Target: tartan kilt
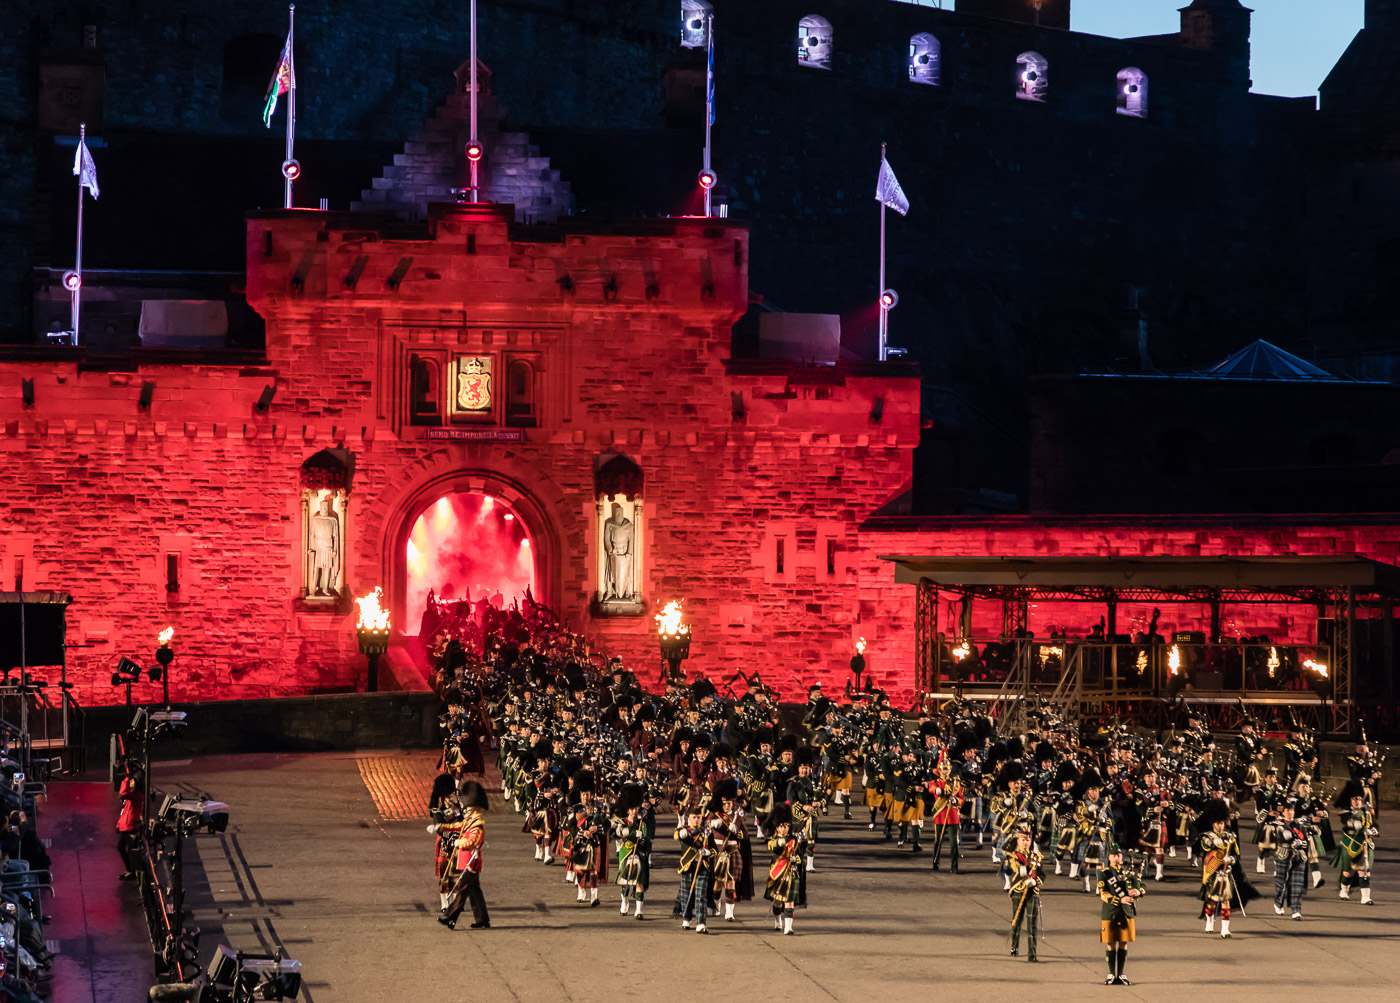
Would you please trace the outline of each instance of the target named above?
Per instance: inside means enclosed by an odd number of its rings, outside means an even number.
[[[446,868],[451,855],[451,845],[445,845],[444,838],[440,835],[436,839],[435,852],[435,877],[441,879]],[[455,844],[455,835],[454,833],[451,843]]]

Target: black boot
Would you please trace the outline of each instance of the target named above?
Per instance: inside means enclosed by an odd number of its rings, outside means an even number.
[[[884,837],[887,841],[893,838],[892,823],[888,818],[885,823],[884,833]]]

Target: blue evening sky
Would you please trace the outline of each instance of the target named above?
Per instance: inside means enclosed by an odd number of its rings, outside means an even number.
[[[1254,92],[1286,96],[1314,95],[1325,76],[1363,24],[1363,0],[1243,0],[1245,6],[1252,8],[1252,70]],[[1189,0],[1071,0],[1071,25],[1075,31],[1118,37],[1168,33],[1179,30],[1179,8],[1186,6]],[[1048,6],[1057,0],[1044,0]]]

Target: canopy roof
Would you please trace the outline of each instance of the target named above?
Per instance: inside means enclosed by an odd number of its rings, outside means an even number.
[[[1356,555],[1275,556],[1047,557],[880,556],[896,565],[896,581],[905,584],[931,583],[946,590],[991,596],[1006,596],[1025,591],[1064,594],[1064,598],[1103,599],[1108,594],[1127,596],[1153,594],[1189,600],[1216,598],[1227,592],[1231,601],[1280,596],[1301,601],[1354,589],[1357,593],[1400,592],[1400,567]]]
[[[1206,371],[1207,375],[1223,377],[1302,379],[1337,379],[1332,374],[1260,338],[1239,350]]]

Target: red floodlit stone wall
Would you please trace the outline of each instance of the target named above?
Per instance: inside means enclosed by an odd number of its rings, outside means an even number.
[[[63,361],[0,362],[2,588],[23,568],[23,588],[71,591],[69,670],[84,703],[119,701],[108,679],[121,654],[149,663],[157,629],[176,628],[172,693],[179,699],[264,696],[363,687],[365,670],[348,611],[307,610],[297,599],[302,555],[299,467],[323,448],[344,448],[355,460],[347,523],[347,583],[357,596],[380,584],[401,610],[404,537],[417,514],[448,490],[494,494],[520,515],[537,547],[542,598],[651,680],[659,666],[651,611],[680,597],[697,634],[690,668],[721,678],[756,669],[791,697],[804,682],[844,678],[854,637],[907,621],[913,596],[901,589],[884,608],[863,600],[868,575],[888,576],[861,551],[859,524],[907,490],[918,431],[918,374],[909,366],[843,366],[816,371],[779,363],[729,363],[730,326],[747,306],[747,233],[740,225],[677,220],[522,231],[494,213],[447,212],[419,230],[377,228],[372,217],[297,211],[256,215],[249,220],[248,298],[267,321],[267,365],[174,365],[137,354],[134,372],[107,372]],[[411,354],[526,356],[536,365],[538,422],[515,441],[438,441],[406,421],[406,361]],[[597,584],[593,467],[613,453],[624,453],[643,470],[643,617],[594,618],[589,610]],[[174,552],[181,564],[180,592],[167,593],[164,562]],[[20,376],[35,378],[35,405],[20,401]],[[253,406],[267,384],[277,391],[267,414]],[[451,427],[490,434],[507,430],[490,422]],[[150,409],[137,407],[142,382],[154,383]]]

